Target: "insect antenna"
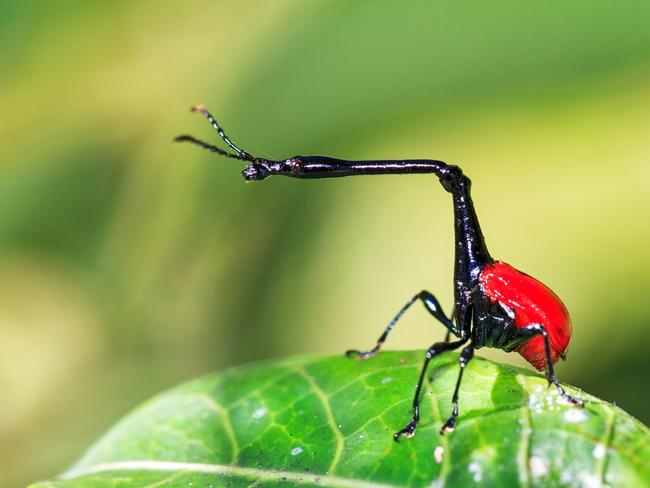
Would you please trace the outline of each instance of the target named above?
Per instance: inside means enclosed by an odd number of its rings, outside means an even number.
[[[192,112],[198,112],[204,115],[212,126],[218,133],[227,145],[237,153],[237,157],[242,160],[253,161],[255,158],[251,155],[239,147],[227,136],[222,128],[203,104],[199,104],[191,107]]]
[[[207,143],[201,140],[197,139],[192,136],[188,135],[180,135],[175,137],[173,141],[176,142],[189,142],[217,154],[239,160],[244,159],[238,154],[231,153],[222,149],[218,147]]]
[[[231,153],[216,146],[205,142],[189,135],[180,135],[174,138],[174,142],[188,142],[223,156],[245,161],[254,162],[255,158],[251,155],[237,146],[225,133],[221,127],[211,114],[208,111],[204,105],[201,104],[191,107],[192,112],[198,112],[204,115],[229,147],[233,149],[236,153]]]

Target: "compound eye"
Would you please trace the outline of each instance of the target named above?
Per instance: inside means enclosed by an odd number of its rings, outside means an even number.
[[[257,162],[253,162],[244,168],[242,172],[243,177],[248,181],[252,181],[265,179],[269,174],[267,169],[263,166]]]

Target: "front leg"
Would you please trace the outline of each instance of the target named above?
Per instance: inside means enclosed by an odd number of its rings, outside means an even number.
[[[359,360],[369,359],[377,354],[386,340],[389,334],[403,315],[417,300],[421,300],[427,311],[443,325],[448,329],[449,333],[453,333],[457,336],[461,336],[460,330],[456,326],[451,319],[447,317],[436,297],[426,290],[424,290],[411,297],[408,301],[390,322],[377,341],[376,345],[368,351],[349,350],[344,354],[348,357],[354,357]],[[450,342],[447,337],[446,342]]]
[[[449,342],[451,337],[451,331],[448,329],[445,335],[445,342]],[[451,322],[453,323],[455,319],[456,313],[456,309],[455,306],[450,317]]]

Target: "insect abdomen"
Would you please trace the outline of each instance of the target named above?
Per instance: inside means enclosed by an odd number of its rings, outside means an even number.
[[[539,281],[507,264],[499,261],[485,265],[478,282],[482,291],[492,302],[498,302],[513,312],[515,326],[519,328],[532,324],[540,324],[547,330],[551,347],[551,359],[554,364],[559,357],[563,356],[569,344],[571,333],[571,323],[567,309],[555,293]],[[545,369],[544,341],[540,335],[515,348],[519,353],[538,370]]]

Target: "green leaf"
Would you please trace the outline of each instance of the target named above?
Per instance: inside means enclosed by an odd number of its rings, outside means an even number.
[[[429,371],[430,382],[422,398],[422,420],[415,437],[395,444],[391,435],[409,421],[411,399],[423,356],[422,352],[387,352],[363,363],[339,357],[302,357],[254,364],[198,379],[164,393],[143,404],[106,433],[74,466],[54,481],[36,483],[33,487],[220,486],[326,486],[361,487],[410,486],[466,487],[480,483],[486,486],[649,486],[650,478],[649,429],[618,408],[569,387],[569,391],[587,400],[584,410],[565,404],[539,374],[477,358],[469,364],[461,389],[461,414],[455,430],[443,437],[437,431],[451,410],[450,399],[458,372],[457,355],[447,353],[433,362]]]

